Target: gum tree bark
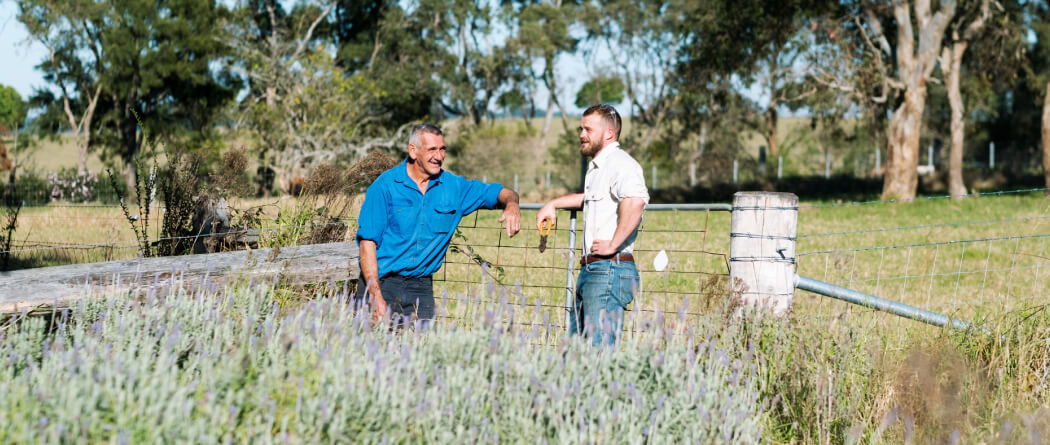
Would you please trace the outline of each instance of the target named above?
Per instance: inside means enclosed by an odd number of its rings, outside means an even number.
[[[915,197],[917,186],[917,168],[919,156],[919,138],[927,94],[927,81],[936,65],[938,53],[948,24],[955,11],[955,1],[949,0],[940,2],[940,9],[932,14],[930,0],[918,0],[911,2],[896,0],[893,4],[893,12],[897,25],[897,64],[900,81],[903,85],[903,99],[890,119],[888,139],[888,163],[884,180],[883,198],[911,199]]]
[[[1042,162],[1044,176],[1044,180],[1047,188],[1050,189],[1050,82],[1046,84],[1046,91],[1044,98],[1041,121]],[[1050,190],[1045,193],[1050,197]]]
[[[950,125],[949,184],[949,192],[952,197],[959,198],[967,194],[967,189],[963,179],[962,170],[964,148],[965,126],[964,115],[965,109],[960,90],[960,74],[963,57],[969,44],[983,28],[989,15],[989,0],[982,0],[980,6],[980,12],[966,27],[961,34],[958,29],[953,30],[951,42],[946,43],[941,52],[940,62],[949,101],[951,118]]]

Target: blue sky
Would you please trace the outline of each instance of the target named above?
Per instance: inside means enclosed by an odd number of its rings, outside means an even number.
[[[0,59],[4,67],[0,70],[0,84],[14,87],[25,100],[32,92],[34,87],[41,88],[46,86],[41,73],[33,69],[47,54],[46,49],[37,42],[27,42],[27,33],[25,28],[17,19],[17,13],[18,9],[16,0],[0,0]]]

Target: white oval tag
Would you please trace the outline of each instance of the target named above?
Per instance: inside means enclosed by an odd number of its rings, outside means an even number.
[[[667,254],[665,250],[661,250],[656,256],[653,261],[653,266],[656,271],[663,271],[667,267],[668,263],[668,258]]]

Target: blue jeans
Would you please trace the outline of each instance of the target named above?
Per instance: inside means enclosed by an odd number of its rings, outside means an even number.
[[[639,285],[639,276],[634,262],[611,260],[600,260],[582,266],[577,281],[575,307],[570,309],[570,335],[583,334],[590,337],[594,346],[613,345],[623,328],[624,312],[628,304],[632,302]]]
[[[415,278],[396,275],[388,275],[380,279],[380,289],[392,315],[399,324],[414,317],[420,320],[433,320],[435,313],[435,301],[433,295],[432,277],[428,276]],[[363,275],[358,282],[355,297],[364,304],[369,304],[371,301],[364,301],[367,288]]]

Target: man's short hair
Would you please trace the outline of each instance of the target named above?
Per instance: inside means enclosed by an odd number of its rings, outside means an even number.
[[[409,144],[413,145],[418,148],[421,148],[422,140],[422,135],[426,133],[443,136],[442,130],[438,127],[431,124],[424,123],[422,124],[418,124],[413,127],[410,135]]]
[[[617,111],[613,106],[606,104],[600,104],[596,105],[592,105],[584,111],[583,116],[587,116],[593,114],[597,114],[609,125],[614,129],[617,141],[619,139],[622,123],[621,118]]]

